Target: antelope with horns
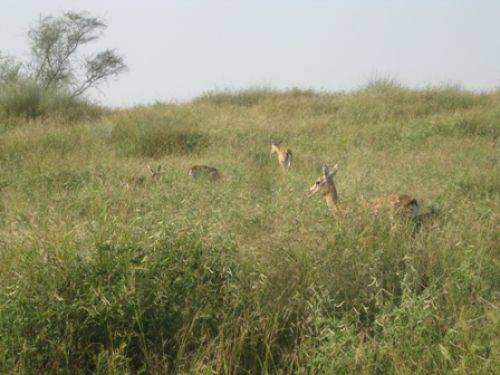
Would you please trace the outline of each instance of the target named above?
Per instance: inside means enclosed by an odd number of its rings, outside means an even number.
[[[137,187],[144,186],[147,180],[147,176],[146,176],[142,174],[140,175],[136,175],[129,178],[125,185],[127,189],[128,190],[132,188],[133,187]],[[153,182],[157,182],[163,172],[161,170],[161,165],[159,164],[154,167],[148,164],[148,168],[151,175],[151,179]]]
[[[372,210],[375,215],[378,215],[381,210],[386,209],[392,212],[401,214],[414,219],[418,218],[420,206],[417,200],[405,194],[390,194],[392,195],[381,196],[373,199],[365,205]],[[307,198],[320,192],[324,197],[327,205],[334,214],[340,211],[345,211],[345,205],[339,205],[338,200],[338,195],[334,181],[334,177],[338,170],[338,166],[336,163],[330,172],[327,164],[323,164],[322,174],[315,182],[306,193]]]
[[[148,165],[148,168],[151,174],[151,176],[152,180],[156,182],[160,177],[160,176],[163,172],[161,170],[161,164],[156,165],[158,166],[153,167],[150,165]]]

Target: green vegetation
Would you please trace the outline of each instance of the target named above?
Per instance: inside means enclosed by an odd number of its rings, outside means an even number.
[[[500,93],[474,94],[449,87],[414,91],[390,82],[372,83],[354,93],[333,93],[261,90],[209,93],[187,104],[150,106],[108,112],[71,122],[60,116],[0,125],[0,365],[1,373],[79,372],[278,373],[492,373],[499,368],[499,229],[500,179],[498,139],[500,128]],[[362,197],[408,192],[422,201],[424,212],[433,207],[438,214],[421,225],[371,215],[356,202]],[[337,186],[341,200],[353,207],[347,220],[335,221],[321,198],[304,199],[304,193],[319,175],[322,163],[338,162]],[[269,158],[269,139],[280,139],[294,151],[294,163],[288,176],[282,173],[275,158]],[[195,163],[216,166],[224,176],[220,181],[192,180],[186,170]],[[147,175],[147,164],[163,165],[160,181],[126,187],[134,176]]]
[[[107,26],[103,19],[93,16],[86,12],[66,12],[58,16],[44,16],[29,30],[28,36],[31,53],[29,61],[22,62],[15,58],[0,53],[0,120],[15,126],[24,120],[40,117],[62,117],[67,121],[80,120],[98,115],[102,110],[98,106],[89,104],[84,95],[89,89],[98,87],[112,77],[116,77],[127,69],[124,59],[115,50],[107,49],[90,55],[81,53],[81,48],[100,38]]]
[[[33,119],[39,117],[60,117],[66,121],[72,122],[86,118],[94,118],[100,116],[104,110],[90,103],[84,99],[71,97],[69,93],[63,89],[49,88],[44,88],[34,81],[27,79],[23,79],[17,81],[4,84],[0,84],[0,119],[7,123],[17,125],[22,123],[29,119]]]

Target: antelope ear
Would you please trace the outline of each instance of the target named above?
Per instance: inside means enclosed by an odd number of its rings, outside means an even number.
[[[329,175],[330,177],[334,177],[336,174],[338,170],[338,164],[335,164],[332,169],[332,170]]]
[[[151,165],[148,165],[148,170],[149,168],[150,173],[154,174],[155,173],[153,167],[152,169]]]
[[[323,174],[325,178],[328,178],[329,174],[329,170],[327,165],[325,164],[323,164],[322,168]]]
[[[157,172],[159,173],[161,170],[162,166],[160,163],[157,167]]]

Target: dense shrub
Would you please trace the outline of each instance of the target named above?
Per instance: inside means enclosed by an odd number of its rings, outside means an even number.
[[[295,98],[300,97],[309,98],[318,96],[320,95],[311,90],[292,89],[283,91],[283,92],[269,88],[255,88],[253,89],[249,89],[237,91],[226,90],[224,91],[210,91],[201,95],[193,100],[194,103],[207,103],[219,106],[229,105],[245,107],[249,107],[258,104],[262,101],[272,99]]]
[[[260,304],[241,280],[241,266],[236,261],[236,253],[230,244],[223,247],[204,245],[196,234],[191,238],[166,239],[155,249],[130,246],[99,245],[88,257],[75,254],[52,254],[44,259],[33,253],[28,253],[16,269],[16,286],[5,291],[0,296],[2,316],[0,320],[1,347],[10,351],[0,355],[21,356],[27,367],[41,371],[59,368],[97,370],[101,357],[120,354],[119,367],[138,370],[146,365],[153,366],[157,356],[158,364],[166,368],[189,366],[187,359],[202,352],[211,353],[210,347],[219,335],[241,340],[240,358],[233,366],[255,368],[259,366],[258,358],[271,348],[264,346],[266,334],[276,335],[263,319],[272,318],[274,313],[292,331],[291,321],[269,305],[270,311],[252,312],[254,302]],[[246,344],[239,329],[250,329],[260,338],[255,341],[251,336]],[[265,299],[268,289],[254,291]],[[253,322],[240,322],[243,316],[252,317]],[[275,326],[278,333],[286,327]],[[182,353],[184,359],[174,363]],[[64,257],[64,272],[60,267]]]
[[[35,82],[27,79],[22,79],[17,81],[0,84],[0,118],[19,118],[32,119],[45,116],[60,117],[65,120],[73,121],[85,118],[94,118],[102,114],[103,110],[97,106],[89,103],[85,99],[79,98],[72,98],[68,92],[64,90],[51,88],[45,89]]]
[[[411,358],[415,361],[425,360],[427,368],[450,368],[438,348],[450,340],[448,327],[461,323],[440,317],[458,300],[470,297],[469,287],[474,287],[479,295],[491,298],[495,268],[487,265],[476,271],[458,259],[442,259],[425,248],[419,253],[409,240],[411,233],[400,227],[396,237],[384,221],[370,223],[376,227],[363,233],[356,226],[364,223],[358,220],[337,230],[335,242],[325,242],[325,249],[316,253],[285,245],[276,248],[261,261],[245,260],[232,242],[226,239],[211,243],[203,240],[203,229],[185,235],[167,234],[154,246],[99,244],[89,254],[78,254],[77,249],[53,250],[43,255],[29,250],[12,269],[9,284],[0,291],[0,359],[4,358],[2,369],[12,368],[12,360],[34,371],[82,370],[93,371],[109,368],[124,371],[200,371],[206,365],[216,372],[252,371],[291,371],[300,367],[330,372],[354,370],[357,366],[352,359],[354,347],[364,345],[366,350],[382,358],[376,365],[377,371],[395,371],[395,357]],[[354,252],[349,248],[371,240],[369,248]],[[460,271],[445,276],[443,267],[447,270],[463,267]],[[436,298],[443,293],[443,281],[449,294]],[[491,256],[488,250],[474,257]],[[385,358],[384,347],[393,354]],[[378,342],[379,348],[363,341]],[[408,335],[413,337],[412,344],[404,338]],[[474,337],[473,342],[481,343],[481,337]],[[455,350],[448,355],[459,355]]]
[[[219,106],[225,105],[246,106],[251,106],[256,104],[262,99],[270,95],[273,91],[269,89],[254,89],[250,90],[246,90],[239,92],[233,92],[229,90],[223,91],[218,91],[208,92],[203,94],[197,98],[194,99],[194,103],[207,103]]]
[[[116,144],[125,155],[132,156],[158,157],[164,155],[183,155],[192,153],[200,150],[208,145],[208,135],[200,129],[196,120],[188,113],[171,112],[173,113],[160,114],[138,118],[134,116],[118,115],[115,121],[116,125],[111,133],[109,140],[112,143]]]

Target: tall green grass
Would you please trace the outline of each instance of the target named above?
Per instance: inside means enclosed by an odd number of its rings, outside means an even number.
[[[199,118],[191,112],[173,107],[165,113],[140,110],[135,114],[126,113],[126,115],[118,114],[114,117],[113,121],[118,124],[111,132],[109,142],[116,145],[124,155],[150,157],[159,157],[172,154],[186,155],[198,151],[207,145],[210,140],[206,130],[202,129]]]
[[[55,88],[44,88],[38,83],[29,79],[20,79],[12,82],[0,82],[0,120],[12,122],[15,120],[23,121],[23,120],[49,116],[54,117],[60,117],[65,121],[70,121],[81,120],[85,118],[95,118],[101,115],[103,110],[96,105],[91,104],[84,99],[71,97],[70,93],[63,89]]]
[[[450,88],[432,88],[418,91],[374,83],[353,93],[276,92],[271,90],[230,93],[211,93],[186,104],[143,107],[114,111],[94,120],[68,124],[57,117],[5,128],[0,134],[0,366],[1,372],[194,373],[494,373],[499,365],[498,291],[500,286],[498,219],[500,196],[500,178],[498,166],[499,93],[473,94]],[[424,213],[433,208],[436,214],[420,224],[371,216],[358,202],[384,193],[410,193],[422,202]],[[321,172],[322,163],[340,163],[336,181],[340,199],[351,207],[345,221],[334,220],[321,197],[305,199],[303,194]],[[283,175],[275,159],[269,157],[269,140],[280,138],[295,152],[291,173]],[[192,164],[207,164],[218,168],[224,177],[218,182],[190,179],[186,172]],[[147,164],[162,163],[164,172],[157,184],[149,179],[141,186],[126,187],[132,177],[147,174]]]

